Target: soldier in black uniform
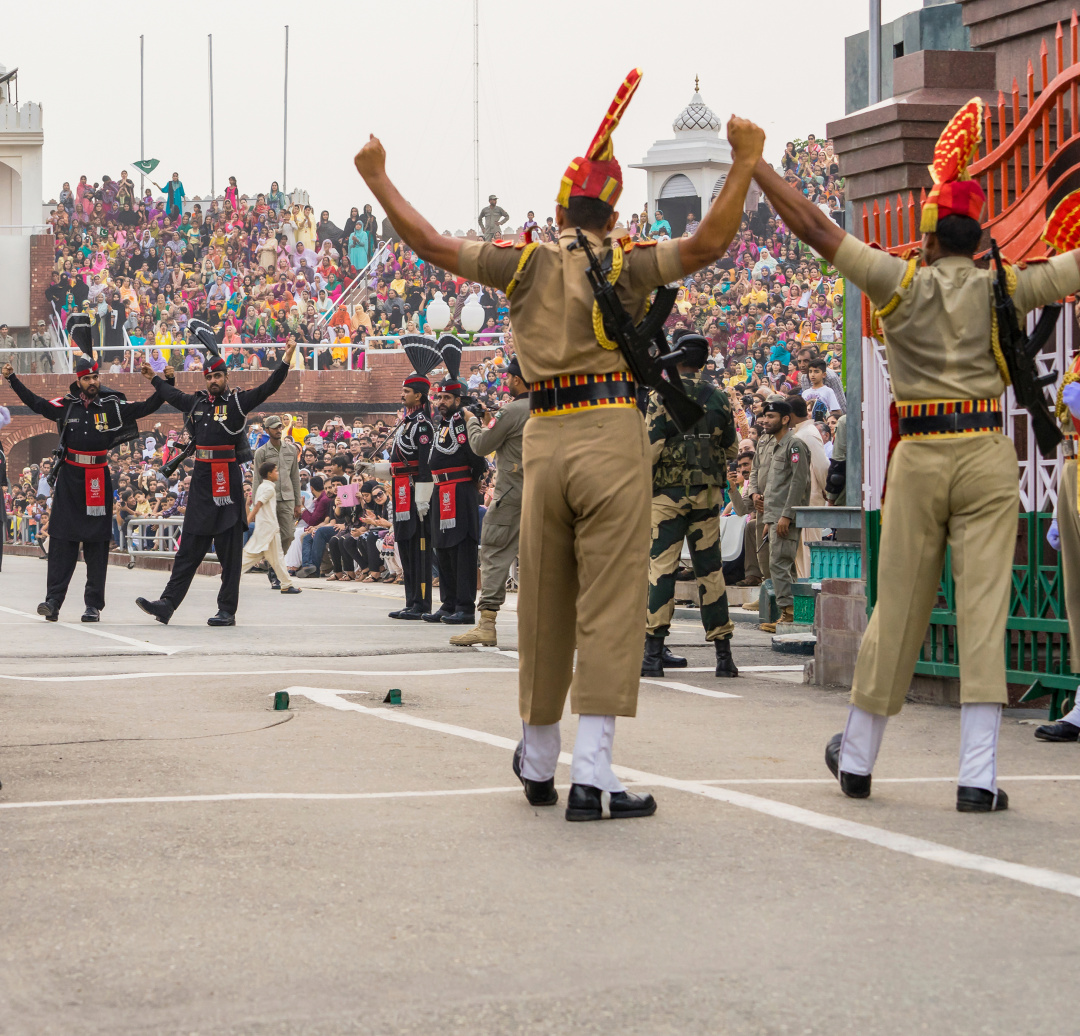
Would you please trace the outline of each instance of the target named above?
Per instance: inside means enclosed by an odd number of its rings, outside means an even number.
[[[206,389],[189,395],[157,376],[151,381],[160,397],[188,416],[185,423],[196,462],[184,518],[183,530],[170,579],[160,599],[153,601],[137,598],[138,607],[166,625],[186,595],[196,571],[213,545],[221,566],[221,587],[217,596],[218,612],[207,620],[209,626],[234,626],[238,602],[243,534],[247,527],[245,502],[240,462],[251,457],[246,434],[246,415],[276,392],[285,380],[296,345],[291,340],[280,363],[267,380],[255,390],[229,390],[227,370],[212,329],[200,321],[190,321],[189,329],[208,352],[204,373]],[[166,379],[173,372],[171,367],[165,368]]]
[[[475,625],[475,604],[477,585],[477,565],[480,531],[478,480],[487,469],[487,462],[471,450],[462,403],[469,400],[459,377],[461,344],[453,335],[444,335],[440,341],[440,350],[448,375],[437,388],[437,404],[441,418],[428,459],[436,496],[430,525],[439,567],[441,605],[439,610],[424,617],[425,621]]]
[[[1,372],[24,404],[38,414],[57,423],[60,439],[49,524],[50,541],[46,598],[36,609],[49,622],[57,621],[81,548],[87,571],[82,622],[98,622],[105,603],[104,594],[112,529],[113,489],[107,459],[109,449],[138,435],[137,420],[157,411],[164,402],[156,393],[141,403],[129,403],[123,394],[101,386],[97,362],[92,353],[90,320],[83,314],[73,314],[68,323],[68,335],[84,352],[75,359],[75,378],[67,395],[46,401],[21,383],[9,363]],[[144,365],[144,375],[152,369]]]
[[[404,336],[401,342],[415,372],[404,380],[401,398],[406,411],[394,434],[389,463],[367,461],[358,463],[357,469],[372,477],[390,477],[392,481],[393,531],[403,571],[406,603],[405,608],[388,613],[391,619],[417,620],[430,613],[432,605],[429,512],[433,487],[428,462],[428,456],[434,436],[429,400],[431,383],[427,375],[442,359],[435,339],[424,336]]]

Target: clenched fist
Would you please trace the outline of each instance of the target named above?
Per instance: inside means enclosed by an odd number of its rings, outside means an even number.
[[[374,179],[381,177],[385,171],[385,151],[379,139],[371,134],[368,141],[355,156],[354,161],[355,166],[362,177],[369,183]]]
[[[0,371],[0,375],[6,380],[10,379],[14,373],[14,367],[9,363],[5,363]]]
[[[765,139],[765,133],[763,129],[751,121],[732,115],[727,125],[727,137],[735,155],[740,161],[749,161],[754,164],[762,155]]]
[[[156,373],[149,363],[144,361],[141,365],[140,371],[143,377],[151,381],[156,375]]]

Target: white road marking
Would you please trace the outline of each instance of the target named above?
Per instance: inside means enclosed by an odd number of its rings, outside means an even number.
[[[502,649],[495,646],[472,645],[474,651],[486,653],[492,653],[517,659],[519,658],[519,652],[515,650]]]
[[[1080,877],[972,853],[927,840],[816,812],[786,803],[700,782],[680,780],[616,765],[613,770],[622,779],[668,788],[712,799],[818,830],[861,841],[930,862],[993,875],[1080,898]],[[383,720],[422,728],[509,750],[516,748],[515,740],[467,728],[426,719],[396,710],[370,707],[344,701],[335,690],[292,686],[288,692],[340,710],[360,712]],[[559,761],[567,765],[571,760],[569,753],[560,753]]]
[[[94,627],[96,624],[58,622],[54,625],[113,640],[145,652],[171,655],[187,649],[183,647],[175,647],[169,648],[143,641],[111,633]],[[0,606],[0,612],[21,616],[42,622],[46,622],[44,617],[11,608]]]
[[[199,670],[199,676],[227,676],[312,675],[333,675],[394,677],[407,676],[441,676],[459,674],[512,673],[516,670],[505,667],[474,667],[415,670],[344,670],[313,668],[242,670]],[[191,672],[132,672],[116,674],[84,674],[64,676],[35,676],[0,674],[0,680],[40,683],[45,682],[85,682],[172,678],[191,679]]]
[[[707,779],[694,782],[707,785],[814,785],[818,784],[833,785],[837,783],[835,778],[760,778],[738,779]],[[1067,781],[1080,781],[1080,775],[1048,775],[998,776],[999,783],[1031,781],[1040,782]],[[957,783],[954,775],[941,777],[873,778],[874,785],[887,783],[896,784],[939,783]]]
[[[513,792],[521,792],[521,785],[510,787],[490,787],[454,790],[409,791],[362,793],[235,793],[173,796],[157,796],[0,803],[0,810],[99,805],[155,804],[168,803],[248,801],[267,800],[316,800],[323,801],[346,800],[366,800],[463,796]]]
[[[740,698],[740,695],[725,692],[702,688],[668,679],[640,678],[640,683],[654,685],[665,689],[681,691],[707,697],[718,698]]]

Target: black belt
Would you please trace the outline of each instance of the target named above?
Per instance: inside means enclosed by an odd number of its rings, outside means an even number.
[[[966,433],[997,430],[1003,428],[1003,418],[1001,412],[976,412],[966,413],[955,412],[935,415],[900,417],[898,429],[901,436],[918,436]]]
[[[619,380],[617,381],[598,381],[586,384],[532,389],[529,394],[530,412],[552,412],[577,409],[583,405],[619,402],[632,404],[636,401],[634,381]]]
[[[432,471],[432,475],[434,483],[440,483],[466,481],[471,480],[471,469],[467,466],[462,466],[449,469],[443,469],[439,471]]]
[[[206,447],[204,448],[196,448],[195,455],[196,460],[209,462],[218,461],[232,461],[236,459],[235,447]]]

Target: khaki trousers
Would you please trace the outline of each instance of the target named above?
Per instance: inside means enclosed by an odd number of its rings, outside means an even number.
[[[498,611],[505,601],[507,580],[514,561],[518,555],[521,519],[520,510],[506,515],[501,507],[497,514],[493,508],[489,508],[485,515],[481,531],[480,551],[481,591],[478,610]],[[499,524],[488,520],[494,516],[499,517]]]
[[[524,485],[519,563],[519,703],[522,720],[533,726],[560,722],[568,690],[574,713],[633,716],[636,711],[644,633],[650,535],[651,467],[643,418],[636,408],[614,406],[529,418],[523,434]]]
[[[759,523],[760,513],[754,512],[747,520],[744,531],[744,579],[761,582],[772,575],[769,564],[769,540],[765,540],[759,545],[761,530]]]
[[[853,704],[876,715],[895,715],[902,709],[938,592],[946,545],[952,549],[962,703],[1007,703],[1004,649],[1019,512],[1018,465],[1012,441],[997,433],[934,441],[900,441],[889,464],[878,566],[878,598],[856,661],[851,700]]]
[[[296,522],[293,515],[295,503],[291,501],[285,501],[279,498],[276,502],[276,516],[282,543],[285,550],[292,542],[295,534]],[[275,568],[279,578],[281,573]]]
[[[1070,657],[1071,672],[1080,672],[1080,516],[1077,498],[1077,459],[1067,459],[1064,464],[1059,487],[1056,515],[1059,531],[1066,611],[1069,623]]]
[[[778,534],[775,524],[770,525],[768,542],[770,571],[777,606],[781,608],[793,607],[793,591],[792,587],[796,577],[796,558],[799,548],[801,530],[796,528],[793,523],[789,527],[787,537],[782,537]]]

